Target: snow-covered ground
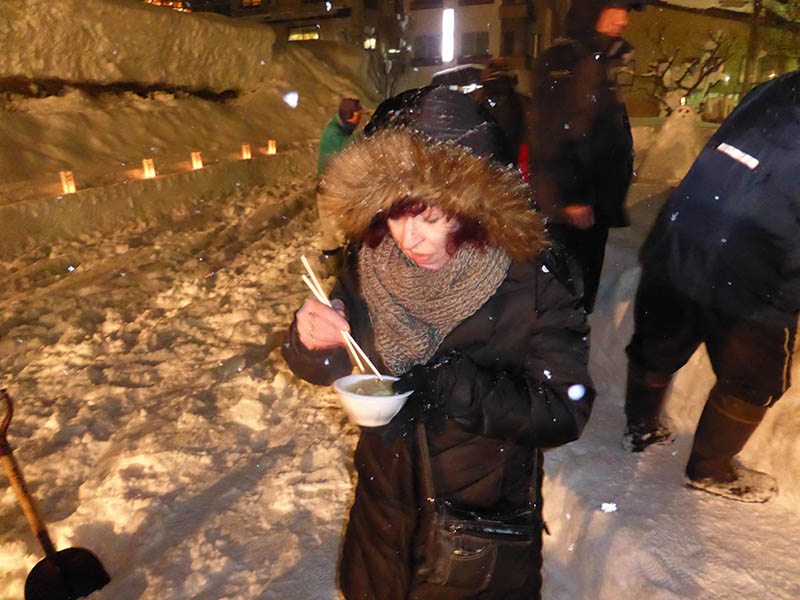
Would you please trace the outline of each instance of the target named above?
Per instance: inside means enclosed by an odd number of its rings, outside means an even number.
[[[65,96],[38,99],[7,96],[2,101],[0,159],[0,381],[18,401],[9,439],[59,548],[83,545],[96,553],[112,575],[111,585],[91,597],[112,599],[254,598],[281,600],[336,599],[335,571],[339,542],[353,487],[351,457],[356,435],[330,390],[299,382],[289,372],[276,349],[291,315],[308,293],[300,280],[299,255],[315,251],[314,139],[342,95],[364,95],[344,49],[325,54],[315,46],[266,54],[263,78],[209,52],[202,67],[170,60],[158,50],[148,57],[167,71],[124,71],[124,78],[202,87],[226,77],[223,88],[240,89],[238,99],[218,104],[184,93],[89,96],[75,89]],[[597,309],[592,318],[592,369],[599,391],[595,412],[582,440],[547,453],[546,514],[551,531],[545,547],[545,597],[549,600],[685,599],[722,600],[791,600],[800,597],[800,564],[794,544],[800,524],[796,508],[800,499],[800,395],[795,388],[780,401],[744,451],[747,462],[776,474],[782,494],[768,505],[741,505],[682,487],[681,476],[695,422],[712,379],[706,356],[700,351],[679,375],[667,408],[680,429],[676,444],[638,456],[621,450],[624,350],[631,331],[631,302],[637,279],[636,250],[662,198],[667,181],[643,178],[631,193],[633,227],[612,233]],[[219,19],[180,15],[131,2],[7,0],[0,4],[0,22],[11,32],[24,30],[41,53],[48,35],[59,39],[57,58],[41,58],[49,72],[38,71],[24,44],[3,48],[0,76],[50,77],[85,59],[86,37],[61,33],[61,22],[32,16],[65,6],[81,10],[75,24],[115,33],[95,38],[99,56],[111,56],[111,41],[124,34],[136,40],[119,46],[135,53],[166,33],[218,48],[252,32]],[[26,574],[41,557],[10,487],[0,481],[0,600],[20,600]],[[267,138],[279,139],[279,155],[237,160],[240,143],[263,147]],[[144,182],[135,171],[150,146],[162,167],[159,179]],[[66,164],[76,171],[80,193],[59,196],[57,175]],[[114,82],[114,70],[85,65],[81,77]],[[180,163],[197,149],[213,164],[197,172]],[[642,128],[635,137],[642,151],[659,136]],[[288,88],[300,92],[300,104],[293,110],[281,100]],[[120,29],[116,10],[142,11]],[[150,64],[120,56],[120,65]],[[658,163],[654,146],[646,156]]]

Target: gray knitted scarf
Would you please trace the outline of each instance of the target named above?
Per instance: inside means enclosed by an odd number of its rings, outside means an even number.
[[[370,320],[374,330],[376,348],[390,373],[396,375],[406,372],[413,365],[426,363],[434,354],[445,337],[462,321],[476,312],[494,293],[505,278],[511,260],[504,250],[495,247],[479,250],[470,245],[465,245],[438,270],[424,269],[411,264],[388,234],[377,248],[362,247],[358,266],[362,293],[368,306]]]

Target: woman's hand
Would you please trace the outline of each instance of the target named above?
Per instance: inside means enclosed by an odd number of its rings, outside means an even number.
[[[296,325],[299,338],[301,342],[307,349],[314,350],[329,349],[345,344],[341,331],[350,332],[350,327],[346,319],[345,308],[342,300],[335,299],[331,301],[333,309],[314,299],[307,299],[296,315]]]

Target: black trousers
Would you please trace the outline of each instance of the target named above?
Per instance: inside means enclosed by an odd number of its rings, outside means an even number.
[[[609,235],[609,227],[602,225],[597,225],[585,230],[578,229],[559,223],[554,223],[549,226],[548,230],[554,242],[562,246],[573,263],[573,270],[579,270],[575,274],[575,281],[582,284],[583,305],[587,313],[591,313],[595,303],[604,259],[606,243]]]
[[[758,406],[770,406],[778,400],[789,386],[793,351],[797,333],[797,314],[787,315],[785,321],[768,323],[741,316],[733,316],[699,305],[665,282],[649,277],[645,269],[636,296],[634,311],[634,334],[627,350],[629,359],[649,371],[671,375],[684,365],[701,343],[705,343],[713,370],[717,378],[717,388],[722,392]]]

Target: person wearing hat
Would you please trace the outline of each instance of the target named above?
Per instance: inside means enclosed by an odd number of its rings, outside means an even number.
[[[294,374],[314,384],[327,385],[352,371],[341,333],[348,330],[381,372],[399,377],[394,389],[414,391],[400,412],[385,427],[361,428],[354,461],[358,479],[339,564],[339,584],[347,600],[536,600],[541,597],[542,535],[541,495],[543,449],[578,439],[589,417],[595,394],[588,370],[587,323],[563,260],[549,247],[541,217],[530,208],[529,188],[506,160],[502,132],[474,99],[441,86],[405,92],[382,103],[365,129],[365,139],[334,156],[320,189],[321,200],[352,240],[329,307],[311,298],[297,311],[281,352]],[[464,547],[442,556],[431,530],[432,495],[427,495],[425,475],[431,476],[437,500],[473,515],[505,515],[527,531],[509,553],[487,554]]]
[[[481,87],[469,94],[476,100],[493,116],[505,135],[515,163],[522,171],[526,180],[528,168],[527,147],[531,102],[530,98],[516,91],[516,77],[512,72],[506,58],[492,58],[481,73]]]
[[[581,271],[584,307],[592,312],[598,288],[609,228],[627,226],[629,222],[624,205],[633,170],[633,143],[627,112],[616,91],[616,75],[620,67],[631,63],[633,49],[621,36],[628,22],[628,11],[644,9],[644,2],[632,0],[575,0],[567,14],[566,35],[540,56],[534,64],[534,106],[533,133],[530,144],[530,171],[536,204],[549,219],[549,229],[554,239],[565,247]]]
[[[322,177],[330,159],[344,148],[352,139],[353,134],[360,122],[361,110],[360,100],[353,98],[345,98],[341,101],[337,112],[326,125],[320,137],[317,165],[318,176]],[[317,200],[321,240],[320,270],[324,276],[335,275],[340,267],[342,259],[342,251],[344,240],[341,233],[334,225],[331,217]]]

